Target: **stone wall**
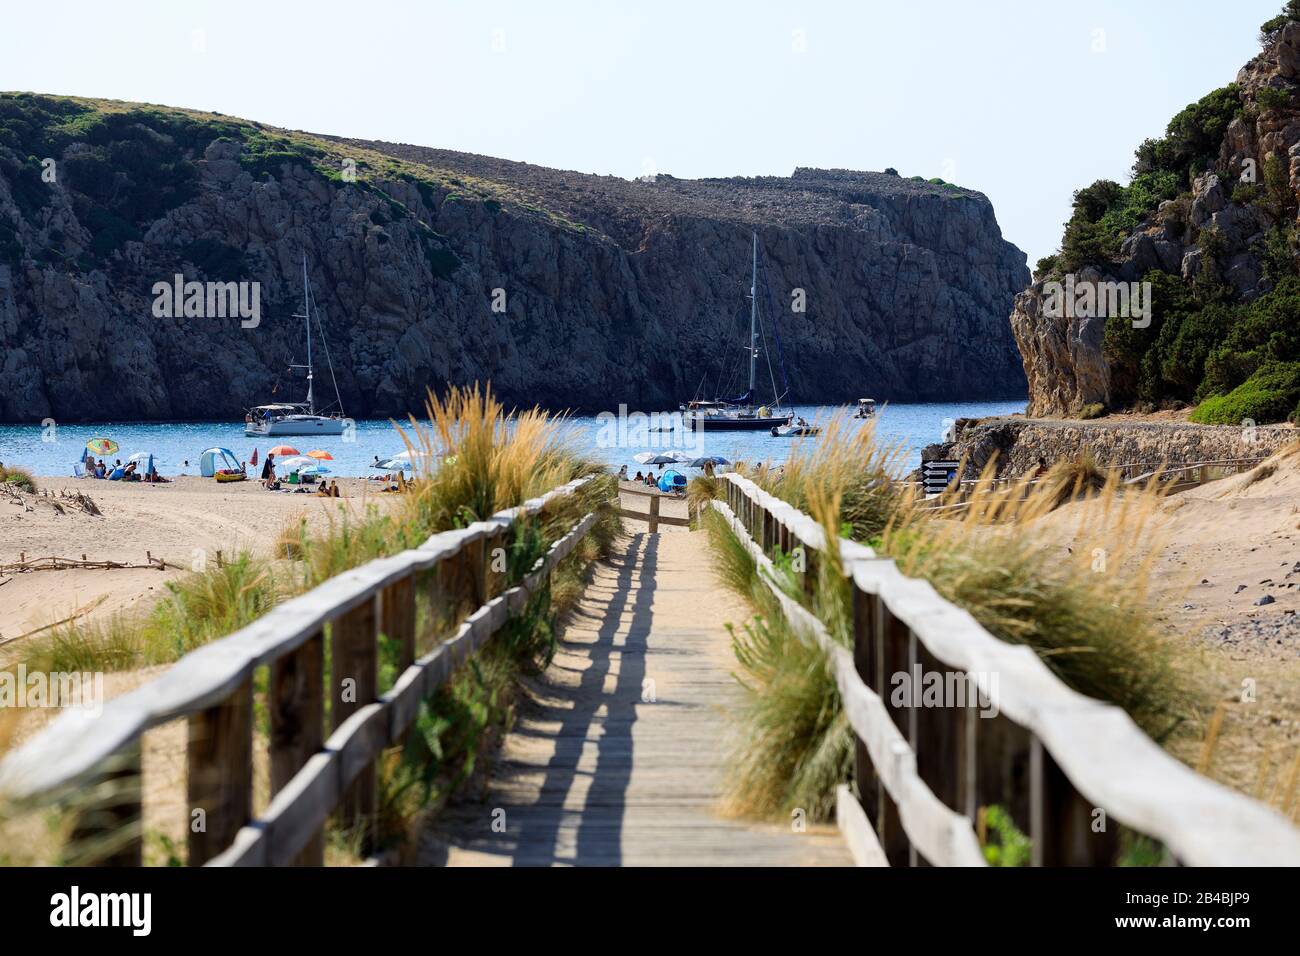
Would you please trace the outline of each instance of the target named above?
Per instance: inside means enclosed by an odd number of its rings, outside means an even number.
[[[1260,426],[1250,429],[1234,426],[1199,425],[1183,422],[1149,421],[1067,421],[1014,418],[960,419],[955,426],[956,442],[927,446],[922,453],[923,460],[968,458],[966,477],[976,477],[990,459],[996,455],[999,476],[1022,474],[1043,458],[1050,464],[1089,452],[1099,464],[1165,463],[1174,464],[1265,456],[1300,438],[1300,430],[1287,426]]]

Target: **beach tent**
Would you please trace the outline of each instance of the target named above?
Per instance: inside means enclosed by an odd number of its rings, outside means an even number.
[[[660,490],[666,493],[685,490],[687,483],[686,477],[673,469],[668,469],[663,474],[657,483]]]
[[[241,470],[240,462],[229,449],[218,447],[213,447],[202,452],[199,460],[201,477],[214,477],[218,470],[227,469],[237,471]]]

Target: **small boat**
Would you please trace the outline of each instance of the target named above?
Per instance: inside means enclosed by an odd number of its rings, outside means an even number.
[[[876,404],[874,400],[870,398],[861,398],[858,401],[854,417],[858,419],[866,419],[874,417],[876,413]]]
[[[815,436],[820,434],[821,430],[820,426],[808,423],[802,419],[792,424],[771,428],[772,437],[796,437]]]
[[[290,368],[306,368],[307,392],[304,403],[277,403],[255,406],[249,409],[245,418],[245,434],[249,437],[290,436],[324,436],[343,435],[347,421],[340,414],[328,415],[318,414],[314,401],[311,341],[311,294],[308,277],[306,255],[304,251],[303,258],[304,313],[293,317],[305,319],[306,325],[307,361],[305,366],[291,365]],[[341,400],[335,378],[336,402],[341,410]]]

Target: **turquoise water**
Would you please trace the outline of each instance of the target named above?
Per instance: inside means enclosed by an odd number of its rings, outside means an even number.
[[[89,438],[106,437],[117,441],[121,449],[109,458],[125,458],[138,451],[153,452],[161,475],[198,474],[197,458],[204,449],[214,446],[226,447],[246,461],[256,447],[260,460],[274,444],[289,444],[303,453],[318,447],[331,453],[335,460],[327,464],[335,476],[363,476],[377,454],[381,459],[402,451],[404,446],[390,421],[357,421],[353,440],[337,437],[252,439],[244,436],[242,423],[110,423],[63,425],[0,425],[0,463],[23,467],[40,476],[69,476]],[[702,435],[649,431],[657,420],[630,416],[620,421],[613,417],[574,417],[563,426],[574,447],[615,468],[626,463],[633,474],[639,467],[631,457],[641,451],[682,450],[697,456],[718,455],[733,460],[781,462],[796,442],[761,432],[706,432]],[[909,468],[918,464],[921,447],[940,440],[948,424],[955,418],[1010,414],[1024,411],[1024,401],[893,405],[881,408],[877,432],[886,443],[900,442],[909,449]],[[824,420],[839,408],[827,406],[796,406],[795,413],[811,421]]]

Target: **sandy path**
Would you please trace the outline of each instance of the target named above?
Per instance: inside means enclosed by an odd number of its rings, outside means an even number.
[[[702,533],[633,534],[609,562],[598,565],[592,582],[562,635],[560,651],[550,669],[530,685],[516,727],[506,738],[482,799],[467,798],[446,808],[422,841],[420,862],[433,865],[852,865],[847,849],[833,828],[812,826],[796,834],[789,825],[751,823],[722,817],[717,808],[723,792],[730,706],[740,692],[732,676],[735,664],[725,623],[745,620],[750,612],[715,579],[708,544]],[[493,820],[504,821],[504,833],[493,830]]]
[[[55,622],[91,605],[90,618],[132,607],[160,591],[165,581],[193,568],[196,560],[214,560],[218,549],[229,555],[241,550],[268,555],[278,531],[301,515],[307,518],[310,527],[323,527],[344,508],[360,510],[373,501],[387,507],[393,497],[375,493],[360,479],[340,479],[343,498],[335,500],[304,494],[266,492],[254,481],[224,485],[198,477],[182,477],[163,485],[54,478],[38,480],[42,490],[87,494],[103,513],[94,517],[64,499],[26,496],[20,501],[0,496],[0,564],[16,563],[24,552],[28,559],[53,556],[146,564],[146,552],[169,563],[168,571],[144,569],[40,571],[0,577],[0,642]]]

